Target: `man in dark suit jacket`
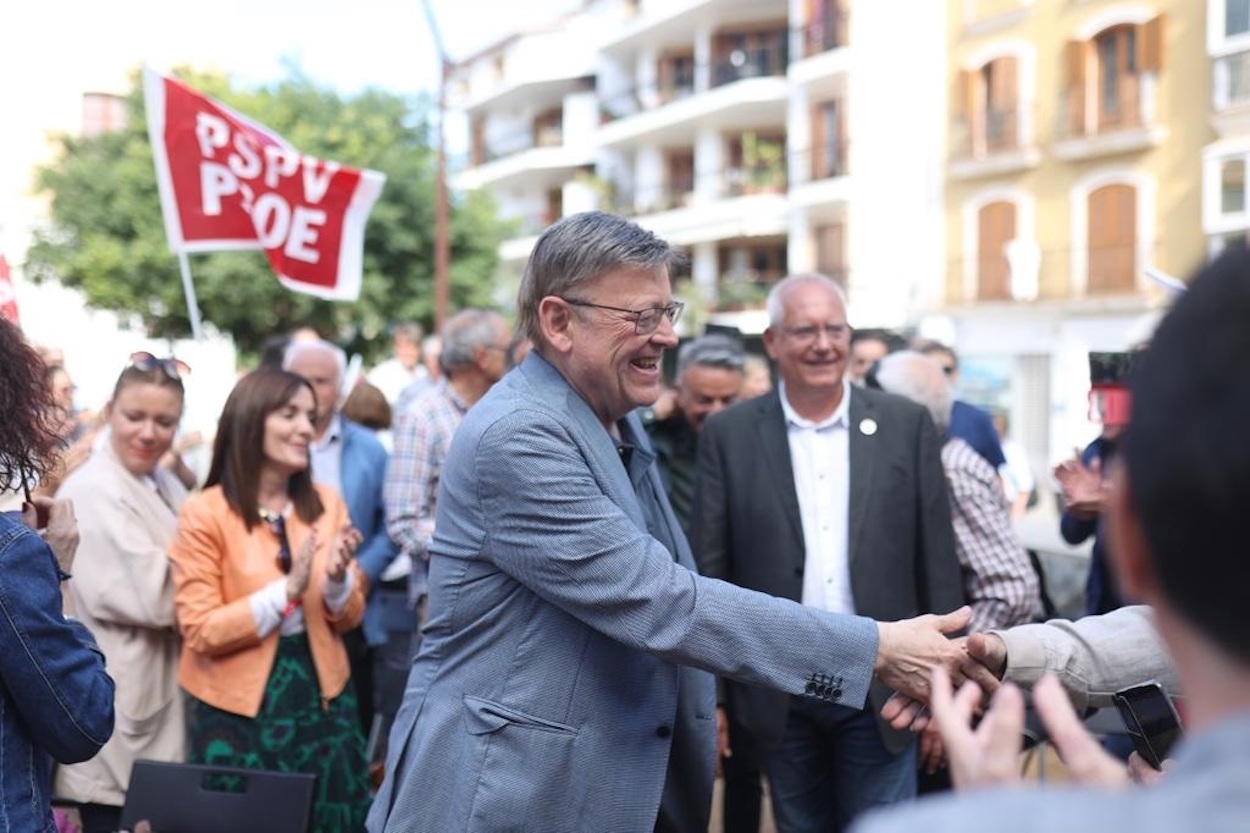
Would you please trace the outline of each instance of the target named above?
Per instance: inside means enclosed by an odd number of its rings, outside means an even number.
[[[901,397],[851,386],[844,378],[850,337],[842,290],[827,277],[810,275],[786,278],[769,294],[770,325],[763,336],[766,349],[778,366],[781,383],[774,393],[737,405],[707,420],[700,443],[699,486],[692,537],[702,573],[827,610],[893,620],[961,605],[962,593],[937,433],[927,412]],[[814,705],[774,692],[730,682],[727,695],[736,719],[763,745],[779,832],[843,830],[854,816],[868,807],[906,799],[915,793],[915,744],[868,713],[822,703]],[[879,686],[871,698],[878,707],[887,695]]]

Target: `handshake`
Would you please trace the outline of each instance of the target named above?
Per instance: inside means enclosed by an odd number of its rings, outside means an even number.
[[[897,691],[882,708],[882,717],[896,729],[909,729],[920,734],[919,761],[930,772],[947,763],[954,786],[960,789],[1016,784],[1022,779],[1019,759],[1025,728],[1025,697],[1015,684],[1001,682],[1008,662],[1008,644],[994,633],[977,633],[966,637],[948,638],[944,635],[962,627],[967,618],[963,609],[944,616],[924,617],[880,625],[884,629],[878,659],[878,678]],[[1121,787],[1133,781],[1150,782],[1160,775],[1134,753],[1128,766],[1107,754],[1082,723],[1058,678],[1047,672],[1032,688],[1032,703],[1049,738],[1074,782],[1106,787]],[[931,628],[936,624],[946,649],[924,655],[925,638],[916,628]],[[917,678],[927,675],[923,684]]]

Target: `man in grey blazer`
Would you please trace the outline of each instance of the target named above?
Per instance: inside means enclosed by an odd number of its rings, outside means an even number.
[[[779,369],[780,385],[770,394],[732,407],[708,419],[700,440],[698,492],[692,539],[702,573],[825,611],[891,620],[952,609],[964,602],[937,432],[926,409],[902,397],[854,386],[844,377],[851,337],[842,289],[828,277],[814,274],[791,276],[779,282],[769,294],[765,347]],[[728,685],[727,710],[763,752],[779,833],[841,831],[864,809],[913,797],[917,788],[914,738],[850,704],[816,701],[758,687],[747,681]],[[871,700],[879,708],[890,692],[878,684]]]
[[[1239,833],[1250,826],[1250,622],[1245,613],[1250,566],[1245,554],[1246,496],[1250,494],[1250,448],[1244,441],[1250,392],[1250,254],[1244,247],[1233,247],[1199,274],[1163,321],[1131,373],[1132,427],[1125,435],[1108,499],[1108,554],[1123,591],[1152,605],[1158,630],[1174,662],[1185,700],[1185,732],[1165,775],[1149,788],[1130,787],[1123,765],[1108,756],[1084,730],[1055,678],[1046,676],[1033,688],[1033,701],[1074,782],[1060,791],[1020,787],[1019,753],[1024,701],[1015,685],[1003,685],[975,731],[967,723],[981,693],[966,688],[952,699],[949,686],[939,679],[932,707],[949,754],[956,787],[1014,787],[946,797],[864,819],[862,833],[971,833],[1002,830],[1090,833],[1121,829],[1135,833]],[[1155,663],[1142,662],[1144,674]]]
[[[429,619],[389,744],[386,777],[369,816],[368,830],[441,833],[512,830],[551,833],[643,833],[654,830],[702,833],[707,829],[715,756],[715,674],[810,697],[864,707],[872,677],[924,697],[929,667],[958,665],[962,655],[944,635],[965,625],[969,611],[883,624],[858,616],[835,616],[697,575],[692,557],[662,487],[649,443],[633,409],[654,402],[661,390],[661,354],[677,344],[674,325],[683,305],[673,300],[669,270],[677,257],[668,244],[623,218],[592,211],[562,219],[541,235],[527,265],[518,298],[520,326],[533,341],[534,350],[466,415],[452,443],[441,481],[429,570]]]

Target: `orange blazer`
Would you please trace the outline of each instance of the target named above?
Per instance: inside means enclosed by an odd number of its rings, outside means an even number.
[[[262,523],[247,531],[241,517],[229,508],[219,485],[188,498],[181,509],[176,533],[169,552],[175,583],[175,603],[178,625],[184,641],[179,664],[179,683],[189,694],[217,708],[249,717],[257,716],[276,655],[279,636],[277,628],[263,639],[259,634],[249,604],[248,596],[283,575],[277,561],[277,541]],[[340,635],[359,624],[365,607],[365,580],[355,565],[351,596],[341,614],[330,614],[323,601],[326,555],[342,524],[349,522],[346,505],[334,489],[316,486],[326,511],[315,524],[322,544],[314,554],[311,579],[302,604],[305,626],[323,699],[330,700],[342,693],[350,676],[348,658]],[[310,535],[310,527],[292,514],[285,527],[294,553]]]

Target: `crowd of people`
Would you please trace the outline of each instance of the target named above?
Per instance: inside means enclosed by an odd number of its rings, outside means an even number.
[[[77,412],[63,358],[39,353],[1,321],[0,488],[21,511],[0,521],[4,812],[12,830],[56,830],[50,803],[73,808],[84,833],[119,831],[131,766],[140,759],[316,774],[315,831],[708,831],[713,779],[724,775],[724,831],[759,831],[765,792],[779,833],[996,826],[1008,817],[1042,830],[1131,815],[1147,831],[1176,808],[1213,804],[1211,831],[1245,815],[1235,785],[1250,694],[1244,636],[1231,605],[1240,598],[1233,515],[1250,467],[1230,432],[1250,403],[1239,369],[1250,360],[1250,254],[1228,255],[1200,275],[1126,376],[1095,397],[1103,433],[1083,458],[1056,467],[1067,537],[1097,535],[1089,619],[1048,623],[1044,579],[1012,527],[1035,490],[986,412],[958,398],[958,356],[949,346],[852,329],[843,288],[823,275],[790,275],[770,290],[763,362],[732,335],[709,333],[680,344],[670,275],[681,256],[663,240],[622,218],[594,211],[562,219],[540,236],[521,280],[515,333],[496,311],[463,309],[430,337],[415,323],[394,327],[393,356],[357,380],[339,346],[309,330],[276,337],[224,402],[203,483],[179,459],[187,369],[178,359],[137,352],[125,361],[108,402],[96,412]],[[1186,698],[1185,721],[1195,737],[1139,806],[1102,791],[1144,772],[1141,761],[1091,740],[1074,713],[1147,678]],[[1033,687],[1037,710],[1075,778],[1091,785],[1056,802],[1015,793],[911,802],[920,794],[1017,782],[1024,717],[1018,686]],[[1173,357],[1196,332],[1213,341],[1185,366]],[[672,381],[664,379],[664,351],[678,351]]]

